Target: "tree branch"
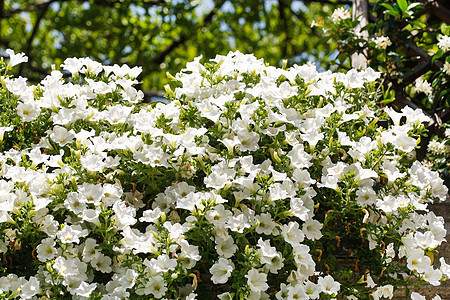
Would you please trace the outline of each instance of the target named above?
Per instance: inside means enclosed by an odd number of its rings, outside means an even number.
[[[53,0],[48,2],[42,7],[42,11],[40,13],[37,17],[32,31],[27,41],[27,44],[25,52],[31,62],[31,49],[34,38],[37,34],[40,22],[42,21],[49,8],[51,3],[54,2]],[[23,65],[22,63],[19,67],[19,75],[21,75],[23,70]]]
[[[290,38],[287,17],[285,12],[286,4],[283,0],[278,0],[279,12],[280,17],[282,21],[284,28],[284,32],[285,36],[282,45],[282,57],[286,57],[287,55],[288,50],[288,46],[290,42]]]
[[[151,62],[157,65],[161,64],[165,59],[166,56],[168,55],[177,48],[182,45],[189,39],[187,35],[181,34],[179,38],[175,40],[168,46],[157,56]],[[201,28],[212,21],[212,19],[217,12],[226,1],[227,0],[221,0],[209,14],[204,18],[202,23],[198,27]]]
[[[414,68],[411,72],[404,74],[402,84],[404,86],[410,84],[433,67],[433,66],[438,69],[442,68],[442,63],[436,59],[432,65],[432,57],[428,55],[428,53],[422,49],[412,42],[410,41],[408,44],[408,49],[413,53],[421,57],[420,61]]]
[[[440,1],[436,0],[428,0],[426,4],[425,5],[430,7],[432,14],[449,24],[450,24],[450,10],[440,3]]]

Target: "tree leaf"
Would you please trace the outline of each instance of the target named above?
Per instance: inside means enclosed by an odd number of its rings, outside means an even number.
[[[402,11],[406,11],[408,9],[408,5],[407,0],[397,0],[397,3],[401,10]]]
[[[433,64],[435,60],[441,58],[443,56],[444,52],[440,49],[439,49],[436,54],[432,57],[432,62]]]

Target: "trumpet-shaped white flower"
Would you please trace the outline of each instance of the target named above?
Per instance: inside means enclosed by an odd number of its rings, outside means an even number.
[[[80,225],[65,225],[56,235],[61,242],[66,244],[69,243],[74,243],[78,244],[80,242],[80,238],[87,236],[89,233],[87,229],[83,229]]]
[[[8,68],[12,68],[14,66],[19,64],[23,62],[28,62],[28,57],[23,53],[17,53],[17,54],[11,49],[7,49],[6,52],[9,56]]]
[[[269,287],[267,283],[267,274],[259,272],[257,269],[252,268],[245,276],[247,279],[247,283],[250,288],[253,292],[259,292],[267,290]]]
[[[227,282],[229,277],[230,277],[233,270],[234,269],[231,262],[228,260],[224,258],[219,258],[219,259],[210,269],[210,271],[212,275],[211,279],[214,283],[215,284],[223,284]]]
[[[321,291],[324,293],[332,295],[337,293],[340,289],[340,283],[336,281],[335,281],[333,277],[329,275],[327,275],[327,276],[319,278],[318,283],[319,286]]]
[[[323,236],[321,232],[322,228],[323,228],[323,224],[316,220],[310,218],[303,223],[302,227],[302,231],[306,237],[307,239],[314,240],[318,240]]]

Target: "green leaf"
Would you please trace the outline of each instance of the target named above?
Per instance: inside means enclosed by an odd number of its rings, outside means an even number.
[[[442,34],[446,35],[450,35],[450,25],[448,25],[443,23],[440,27]]]
[[[402,11],[406,11],[408,9],[408,5],[407,0],[397,0],[397,3],[401,10]]]
[[[381,3],[380,5],[386,8],[387,10],[392,11],[395,9],[390,5],[386,3]]]
[[[443,56],[444,52],[440,49],[439,49],[436,54],[432,57],[432,62],[433,64],[435,60],[441,58]]]

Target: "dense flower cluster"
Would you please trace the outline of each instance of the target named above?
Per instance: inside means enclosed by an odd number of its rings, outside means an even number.
[[[445,240],[444,219],[427,210],[427,203],[444,199],[448,191],[437,174],[412,156],[428,118],[419,110],[405,108],[400,112],[378,107],[374,81],[380,76],[370,68],[363,72],[320,73],[312,65],[296,66],[289,69],[271,67],[253,56],[234,52],[203,64],[198,57],[173,78],[173,83],[166,89],[170,103],[142,103],[143,94],[133,87],[141,69],[124,66],[103,66],[89,59],[68,58],[62,66],[73,75],[65,81],[61,71],[54,71],[36,86],[28,86],[24,77],[14,78],[5,73],[9,66],[2,63],[0,147],[1,176],[0,183],[0,254],[0,297],[27,299],[194,299],[198,297],[228,299],[331,299],[340,294],[350,299],[389,298],[399,285],[430,283],[435,286],[450,275],[450,268],[442,259],[437,269],[432,264],[434,249]],[[25,61],[24,57],[11,52],[10,65]],[[381,119],[389,120],[384,127],[379,125]]]

